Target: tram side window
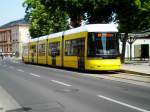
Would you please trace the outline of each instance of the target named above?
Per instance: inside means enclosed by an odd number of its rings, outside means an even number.
[[[54,43],[50,43],[49,46],[49,55],[52,56],[59,56],[60,54],[60,42],[56,42]]]
[[[40,44],[38,47],[39,53],[38,51],[40,57],[41,56],[45,56],[46,52],[46,50],[45,46],[46,48],[45,44]]]
[[[84,47],[84,42],[85,44],[84,39],[85,38],[79,38],[81,39],[67,40],[65,42],[65,55],[68,56],[77,56],[81,54],[81,48]]]
[[[69,40],[65,41],[65,55],[67,56],[71,56],[75,55],[75,53],[73,47],[73,45],[74,47],[73,42],[75,44],[75,40],[74,42],[71,41],[73,40]]]
[[[30,48],[34,54],[35,52],[36,54],[36,45],[31,45]]]

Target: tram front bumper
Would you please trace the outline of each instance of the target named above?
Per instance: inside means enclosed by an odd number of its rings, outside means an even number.
[[[108,59],[104,60],[88,60],[86,63],[86,69],[89,70],[105,70],[103,71],[108,70],[120,70],[121,66],[121,64],[120,59]]]

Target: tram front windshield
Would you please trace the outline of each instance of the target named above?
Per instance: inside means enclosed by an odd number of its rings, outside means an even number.
[[[89,57],[117,57],[119,54],[119,47],[118,40],[116,36],[116,33],[89,33],[88,40],[88,52],[87,52]]]

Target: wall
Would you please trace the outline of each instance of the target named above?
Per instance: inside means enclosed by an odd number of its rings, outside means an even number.
[[[132,44],[132,58],[134,58],[135,57],[135,49],[140,51],[139,52],[141,52],[141,50],[140,47],[139,48],[135,48],[135,46],[137,46],[138,45],[141,46],[142,44],[148,44],[149,45],[149,57],[150,57],[150,38],[149,39],[138,39]],[[128,42],[126,43],[126,52],[125,52],[125,58],[130,58],[130,46]],[[120,44],[119,46],[120,46],[120,54],[122,49],[122,42],[119,42]],[[138,52],[138,51],[137,52]]]
[[[5,30],[0,30],[0,52],[7,53],[7,54],[13,51],[10,50],[12,50],[11,45],[11,30],[9,29],[3,29]]]
[[[23,43],[25,43],[29,41],[29,36],[30,38],[29,31],[29,26],[20,26],[19,29],[20,36],[19,40],[20,44],[19,42],[19,47],[20,57],[22,57],[23,47]]]
[[[28,41],[29,41],[29,25],[25,25],[27,24],[23,25],[16,25],[8,27],[9,28],[0,29],[0,52],[3,52],[5,54],[14,53],[18,54],[19,52],[19,57],[22,57],[22,44]]]

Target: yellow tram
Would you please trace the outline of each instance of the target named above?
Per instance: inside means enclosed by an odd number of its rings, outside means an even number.
[[[88,70],[120,70],[120,65],[121,65],[120,61],[119,48],[118,37],[117,39],[116,33],[119,31],[113,25],[107,24],[88,24],[90,25],[85,25],[80,27],[61,32],[48,35],[33,39],[30,40],[24,47],[22,60],[26,63],[31,63],[49,65],[53,66],[66,67],[79,69]]]

